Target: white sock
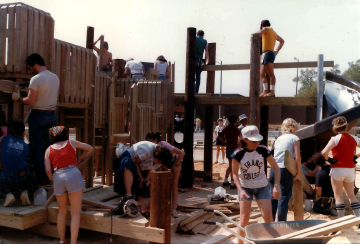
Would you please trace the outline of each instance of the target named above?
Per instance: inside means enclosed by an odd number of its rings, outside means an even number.
[[[275,89],[275,85],[270,85],[270,90],[274,91]]]
[[[336,204],[336,208],[338,215],[339,219],[341,217],[344,217],[345,213],[345,207],[344,203],[339,203],[341,204]]]
[[[358,201],[354,202],[351,202],[350,207],[351,205],[352,210],[353,210],[355,215],[358,217],[360,217],[360,205]]]
[[[224,183],[228,183],[228,176],[225,176]]]
[[[126,194],[127,196],[132,197],[132,194]]]
[[[231,180],[231,185],[234,186],[234,182],[235,181]]]
[[[268,90],[268,83],[263,83],[263,89],[264,91]]]

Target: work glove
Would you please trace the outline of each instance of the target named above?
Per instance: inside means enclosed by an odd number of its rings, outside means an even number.
[[[357,164],[357,158],[359,158],[355,155],[354,154],[353,160],[354,164]]]
[[[339,161],[335,158],[328,158],[328,160],[327,161],[332,165],[338,162]]]
[[[13,92],[12,95],[12,100],[17,101],[20,99],[20,93],[18,92]]]

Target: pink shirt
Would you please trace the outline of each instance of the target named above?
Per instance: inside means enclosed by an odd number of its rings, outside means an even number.
[[[173,156],[173,157],[177,155],[178,154],[173,153],[175,147],[164,141],[161,141],[157,144],[160,146],[165,147],[170,150],[170,151]]]

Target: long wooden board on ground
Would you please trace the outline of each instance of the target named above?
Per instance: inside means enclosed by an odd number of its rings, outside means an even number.
[[[285,153],[284,160],[284,164],[287,170],[294,176],[295,176],[297,171],[295,159],[292,156],[289,151],[286,150]],[[300,171],[300,175],[299,180],[303,183],[303,187],[305,191],[311,195],[313,194],[313,189],[310,184],[306,177],[302,171]]]
[[[336,225],[340,225],[341,227],[341,223],[343,223],[347,221],[352,220],[356,218],[357,217],[353,215],[349,215],[337,219],[320,224],[291,233],[275,238],[278,239],[285,239],[297,237],[301,235],[309,233],[317,230],[326,228],[330,226]]]
[[[199,234],[206,235],[210,233],[215,230],[215,229],[219,227],[216,225],[208,225],[206,228],[199,232]],[[207,221],[210,221],[222,223],[224,222],[224,219],[222,217],[216,216],[214,216]]]
[[[108,209],[114,209],[115,207],[112,203],[106,202],[109,200],[119,197],[119,195],[113,191],[113,186],[110,187],[106,187],[95,190],[93,190],[84,194],[83,195],[83,202],[92,206]]]

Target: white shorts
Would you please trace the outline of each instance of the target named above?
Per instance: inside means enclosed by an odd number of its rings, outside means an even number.
[[[348,183],[350,183],[354,181],[355,179],[355,169],[353,168],[332,168],[330,172],[330,176],[333,177],[331,178],[337,181],[342,181]]]

